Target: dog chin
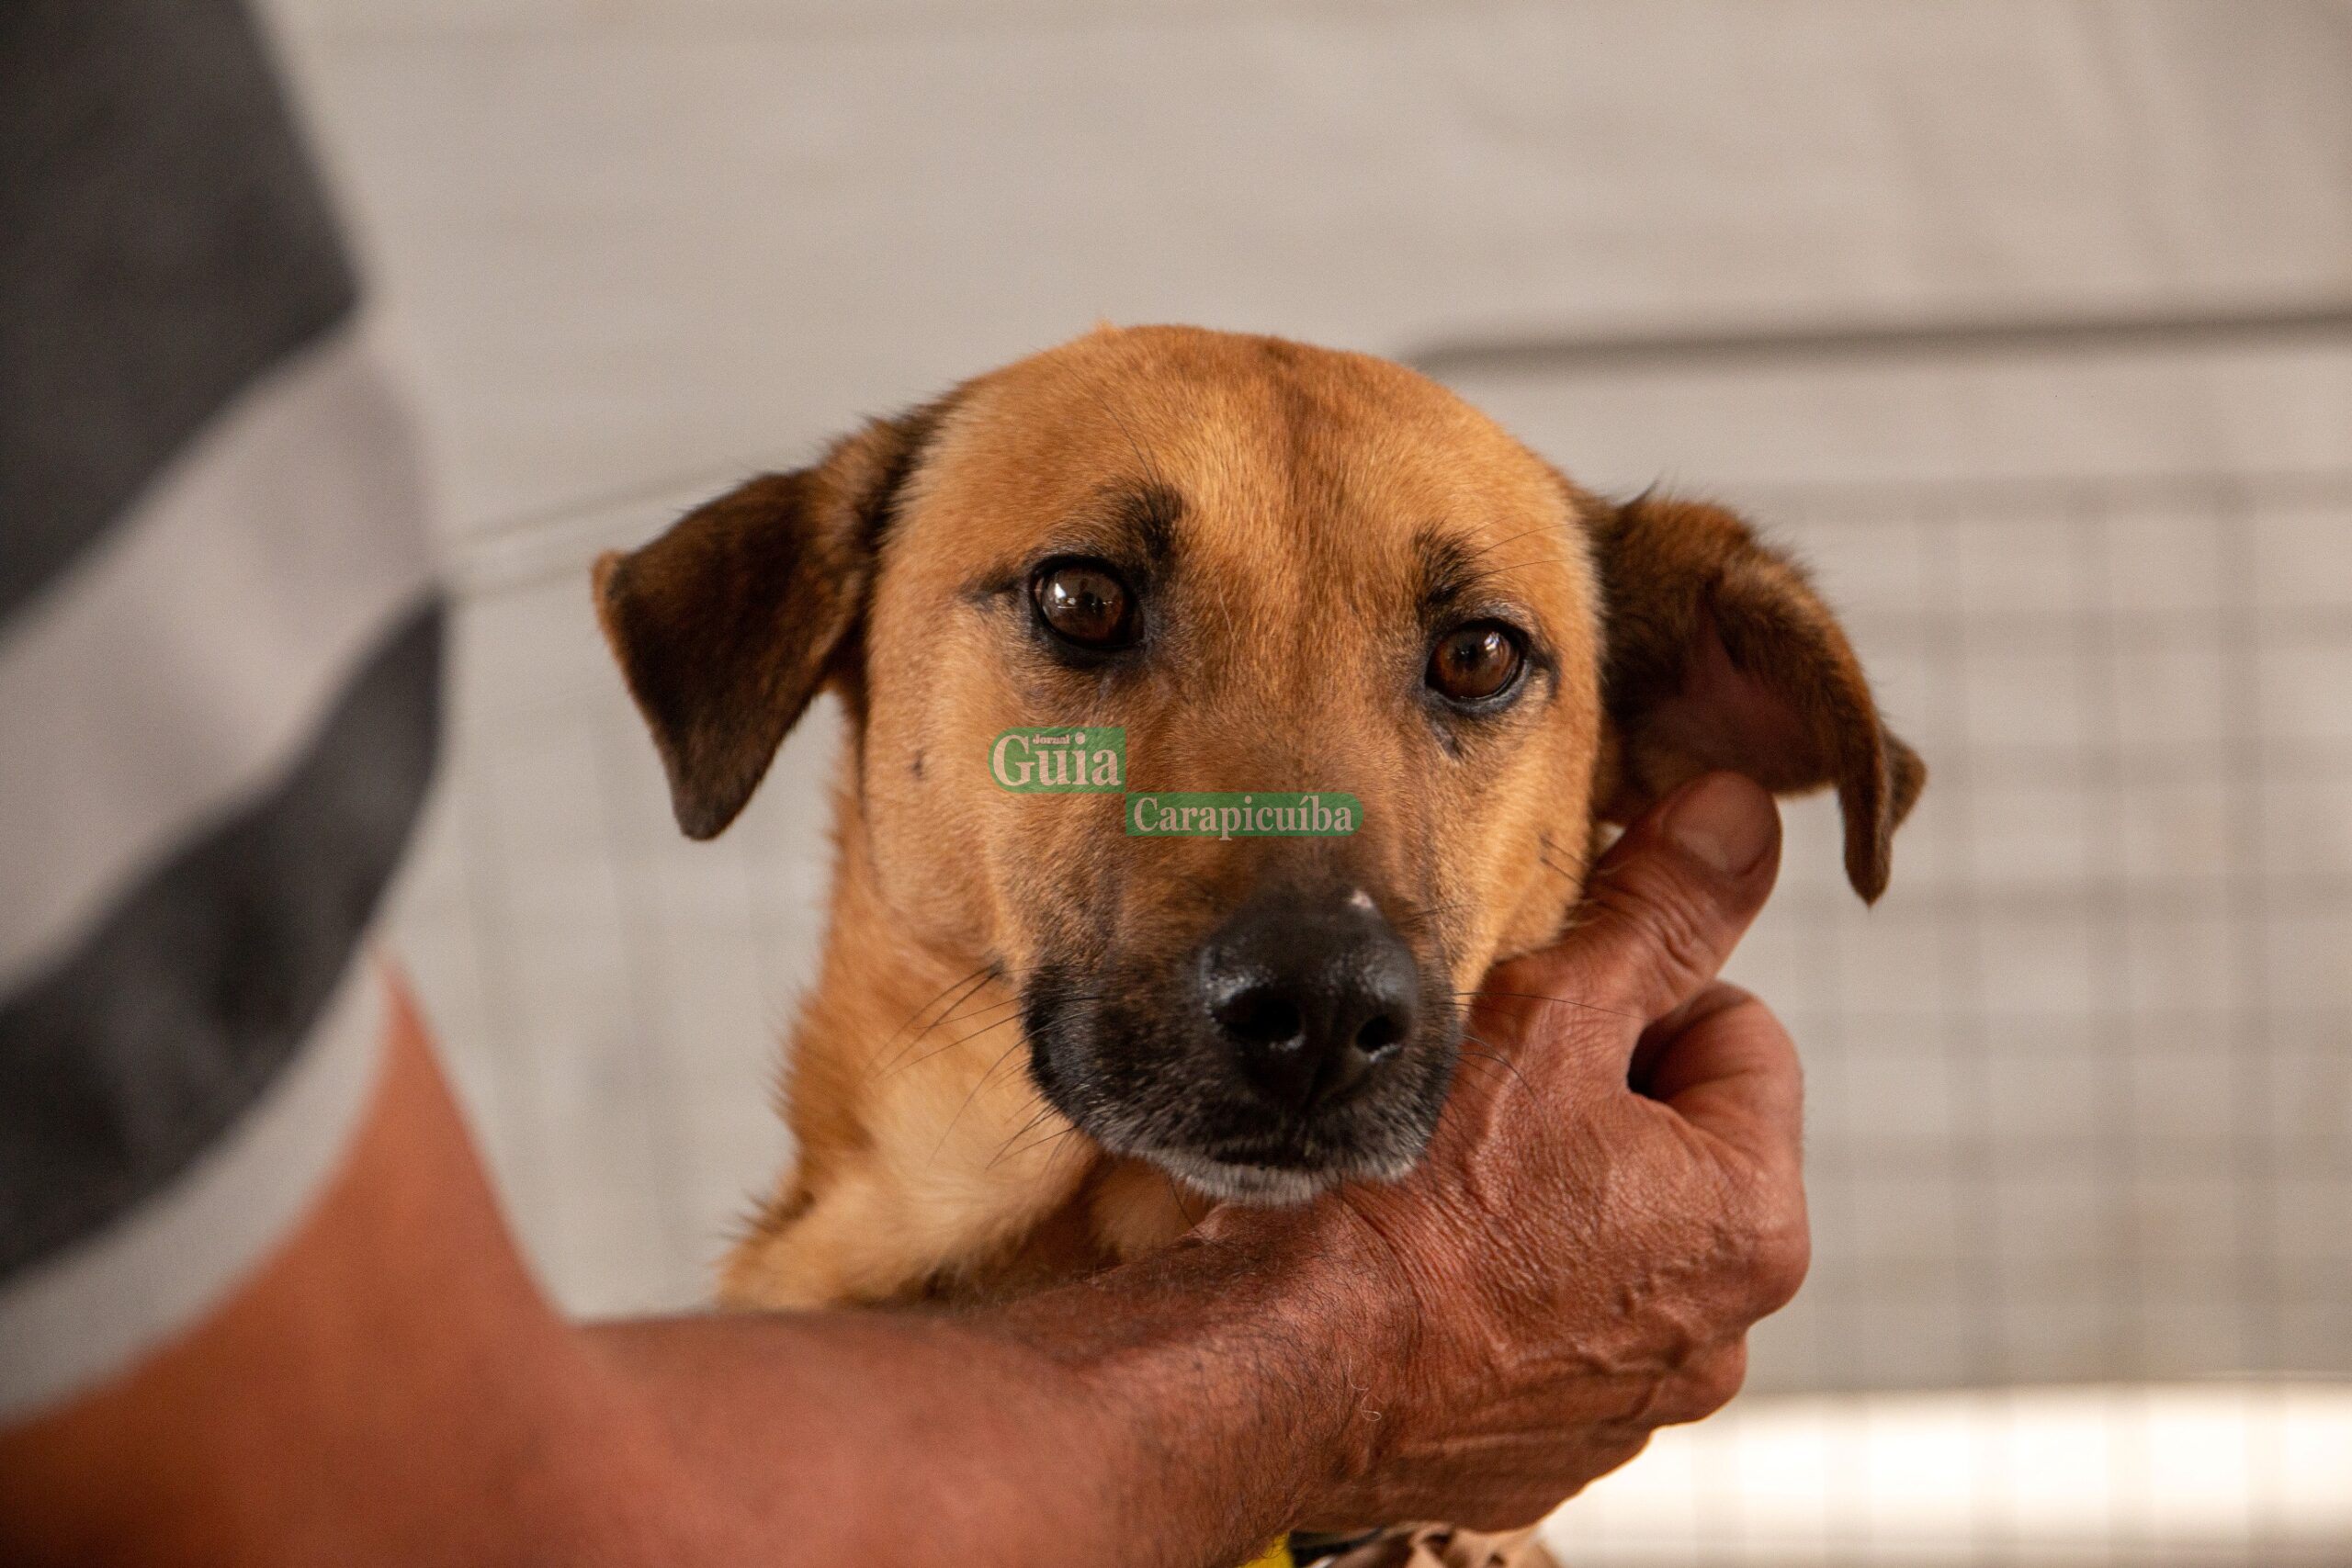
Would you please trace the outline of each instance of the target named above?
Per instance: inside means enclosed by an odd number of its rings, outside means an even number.
[[[1389,1180],[1398,1179],[1412,1168],[1414,1160],[1365,1161],[1342,1167],[1306,1169],[1224,1161],[1189,1150],[1154,1149],[1140,1156],[1205,1195],[1220,1201],[1259,1207],[1277,1207],[1301,1204],[1351,1179]]]

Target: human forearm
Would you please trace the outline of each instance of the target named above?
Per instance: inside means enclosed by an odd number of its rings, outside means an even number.
[[[1351,1232],[1302,1218],[1275,1234],[1255,1225],[1245,1238],[1189,1242],[1146,1263],[1001,1308],[957,1315],[911,1312],[668,1319],[603,1326],[591,1333],[637,1383],[700,1485],[743,1526],[745,1542],[784,1543],[793,1557],[922,1562],[1064,1558],[1178,1564],[1241,1562],[1367,1462],[1376,1408],[1374,1370],[1398,1365],[1397,1326],[1371,1293],[1350,1292]]]
[[[541,1301],[514,1254],[415,1019],[399,1008],[377,1102],[345,1173],[281,1256],[199,1331],[118,1386],[0,1438],[0,1555],[12,1561],[509,1562],[1032,1561],[1068,1556],[1177,1564],[1242,1561],[1346,1470],[1353,1397],[1330,1330],[1344,1310],[1360,1348],[1379,1342],[1374,1307],[1321,1300],[1311,1226],[1182,1246],[1159,1259],[993,1311],[696,1316],[574,1328]]]

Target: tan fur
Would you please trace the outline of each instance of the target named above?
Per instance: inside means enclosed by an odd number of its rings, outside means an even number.
[[[803,474],[752,481],[635,554],[599,564],[599,614],[670,769],[682,826],[707,837],[741,809],[782,734],[822,682],[841,689],[852,720],[835,793],[838,874],[823,967],[793,1032],[786,1100],[799,1155],[722,1274],[722,1301],[757,1308],[989,1293],[1067,1276],[1165,1244],[1196,1218],[1202,1201],[1155,1168],[1107,1157],[1042,1102],[1027,1074],[1016,984],[1048,953],[1085,952],[1095,932],[1181,949],[1281,857],[1322,857],[1367,886],[1413,889],[1416,940],[1467,990],[1492,962],[1555,934],[1579,895],[1594,824],[1705,766],[1744,766],[1778,789],[1837,784],[1849,817],[1849,870],[1867,897],[1883,886],[1887,839],[1918,785],[1917,761],[1884,734],[1843,636],[1800,578],[1720,511],[1647,501],[1620,510],[1582,493],[1477,412],[1435,384],[1389,363],[1272,340],[1170,328],[1101,331],[974,381],[917,415],[868,427]],[[1095,682],[1024,663],[990,589],[1047,548],[1082,545],[1138,484],[1180,495],[1188,637],[1164,651],[1170,673],[1107,707]],[[1364,829],[1349,840],[1138,840],[1123,835],[1117,796],[1009,795],[986,776],[987,746],[1008,727],[1123,723],[1133,789],[1345,789],[1364,801]],[[1428,656],[1415,616],[1430,529],[1466,551],[1483,583],[1536,618],[1554,659],[1549,693],[1442,759],[1398,702]]]

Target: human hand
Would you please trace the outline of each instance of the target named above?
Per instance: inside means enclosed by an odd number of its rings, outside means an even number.
[[[1761,1002],[1714,976],[1770,891],[1778,867],[1779,819],[1769,795],[1737,774],[1695,780],[1631,829],[1597,866],[1582,922],[1557,944],[1492,971],[1471,1014],[1463,1067],[1427,1158],[1405,1181],[1343,1188],[1310,1211],[1322,1288],[1349,1302],[1348,1321],[1393,1326],[1347,1359],[1363,1412],[1342,1468],[1313,1509],[1317,1520],[1338,1523],[1435,1518],[1487,1529],[1527,1523],[1638,1453],[1656,1427],[1700,1419],[1725,1404],[1742,1382],[1748,1327],[1791,1299],[1810,1255],[1800,1166],[1802,1079],[1791,1039]]]

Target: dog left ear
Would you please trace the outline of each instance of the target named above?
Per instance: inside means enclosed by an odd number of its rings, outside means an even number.
[[[657,539],[633,551],[605,553],[594,566],[597,617],[664,764],[678,825],[690,839],[707,840],[724,829],[745,807],[792,726],[827,679],[850,665],[881,530],[937,416],[936,407],[871,424],[837,443],[810,468],[760,476],[690,512]]]
[[[1861,668],[1836,618],[1795,565],[1760,543],[1741,518],[1711,504],[1645,496],[1617,507],[1600,506],[1592,530],[1606,604],[1604,701],[1612,729],[1614,776],[1600,780],[1603,816],[1623,822],[1693,775],[1720,768],[1742,772],[1778,794],[1835,785],[1845,823],[1845,864],[1849,881],[1865,901],[1874,901],[1889,882],[1893,834],[1924,786],[1926,769],[1917,753],[1884,728]]]

